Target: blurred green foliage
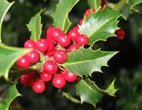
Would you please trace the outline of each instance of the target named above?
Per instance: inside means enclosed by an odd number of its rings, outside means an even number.
[[[142,52],[142,13],[129,13],[127,6],[121,11],[127,16],[127,20],[121,19],[120,27],[126,30],[126,37],[121,42],[116,39],[109,39],[105,42],[101,42],[99,45],[105,50],[109,49],[110,50],[120,50],[120,53],[113,58],[109,63],[109,67],[102,69],[104,73],[94,73],[93,78],[99,86],[100,85],[104,87],[111,82],[113,78],[116,78],[116,85],[119,89],[117,93],[115,98],[106,96],[104,98],[97,106],[96,110],[142,110]],[[46,8],[42,16],[43,28],[43,32],[42,36],[45,37],[45,32],[47,27],[51,26],[53,20],[50,16],[55,9],[58,2],[58,0],[15,0],[15,3],[10,10],[6,16],[4,20],[3,28],[2,33],[3,31],[3,40],[5,44],[13,46],[17,46],[22,47],[24,41],[30,37],[30,33],[26,26],[31,18],[33,16],[42,8]],[[14,101],[11,107],[11,110],[69,110],[94,110],[93,106],[86,103],[82,105],[73,103],[64,98],[60,92],[59,94],[57,90],[49,86],[45,93],[38,95],[32,92],[31,88],[24,88],[20,85],[18,85],[19,92],[24,95]],[[83,14],[88,7],[86,0],[80,0],[80,1],[71,12],[69,17],[73,24],[72,26],[78,23],[83,16]],[[73,93],[75,92],[69,85],[68,89]],[[140,10],[142,7],[138,6]],[[13,0],[8,0],[11,1]],[[96,46],[99,44],[95,45]]]

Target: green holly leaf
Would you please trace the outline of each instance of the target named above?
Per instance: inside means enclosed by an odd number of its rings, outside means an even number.
[[[28,25],[27,26],[30,32],[31,32],[31,37],[29,38],[33,40],[36,41],[40,38],[42,31],[41,32],[42,27],[41,20],[41,16],[40,16],[42,11],[42,10],[39,12],[32,18],[31,19]]]
[[[2,93],[1,95],[0,93],[0,110],[8,110],[9,107],[11,103],[16,97],[20,96],[20,95],[16,88],[16,85],[9,84],[4,90]]]
[[[61,29],[65,32],[67,32],[67,31],[69,28],[71,24],[69,20],[68,15],[71,10],[79,0],[59,0],[59,2],[55,11],[52,16],[54,21],[54,24],[53,25]]]
[[[117,53],[115,52],[107,52],[99,50],[94,51],[90,48],[88,49],[84,49],[83,47],[77,51],[71,52],[73,53],[68,54],[68,58],[66,62],[60,65],[64,67],[73,73],[78,75],[81,76],[86,75],[90,75],[93,73],[91,72],[97,71],[101,72],[101,67],[103,66],[107,66],[107,62]]]
[[[97,11],[100,7],[101,5],[101,0],[88,0],[88,2],[89,6]]]
[[[1,29],[3,20],[8,10],[11,6],[13,3],[10,3],[6,0],[0,0],[0,42],[2,42],[1,39]]]
[[[137,5],[142,3],[142,0],[129,0],[130,4],[129,2],[130,9],[132,9]]]
[[[21,49],[7,46],[0,43],[0,76],[4,76],[5,79],[8,80],[8,74],[10,69],[17,60],[19,58],[23,55],[29,52],[31,50],[27,49]]]
[[[95,107],[98,101],[99,102],[102,98],[105,94],[107,94],[113,96],[115,95],[113,94],[115,94],[117,90],[114,89],[114,81],[110,84],[107,90],[100,89],[95,83],[95,82],[92,81],[87,78],[83,80],[82,78],[78,83],[77,83],[75,87],[76,87],[76,90],[79,96],[80,96],[81,102],[81,103],[86,102],[91,104]]]
[[[95,83],[90,81],[90,80],[87,79],[83,80],[84,79],[81,80],[77,83],[75,87],[76,87],[76,90],[80,97],[81,101],[81,103],[86,102],[92,104],[94,106],[95,106],[97,105],[95,104],[101,100],[103,96],[103,91],[102,93],[101,89],[99,89]]]
[[[96,42],[100,40],[104,40],[105,41],[108,37],[113,36],[115,35],[115,31],[117,28],[117,22],[118,24],[117,18],[121,16],[122,15],[118,12],[111,10],[107,8],[106,8],[102,11],[100,10],[93,14],[92,12],[91,15],[87,18],[85,18],[85,20],[81,26],[79,26],[79,32],[88,36],[89,38],[89,44],[92,45]]]
[[[116,90],[114,86],[115,80],[113,80],[106,90],[103,92],[107,92],[105,93],[111,96],[115,96],[115,94],[118,90],[117,88]]]

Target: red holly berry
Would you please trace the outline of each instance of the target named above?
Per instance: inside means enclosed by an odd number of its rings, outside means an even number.
[[[19,68],[28,68],[30,65],[30,63],[27,57],[28,56],[24,56],[20,58],[19,58],[16,63]]]
[[[57,28],[53,30],[49,35],[48,39],[55,41],[57,41],[59,36],[62,36],[63,34],[63,32],[61,31],[62,30]]]
[[[26,86],[30,86],[35,82],[36,76],[37,73],[33,72],[25,74],[21,76],[20,77],[20,81],[22,85]]]
[[[41,72],[40,75],[40,79],[45,82],[47,82],[51,81],[52,77],[52,75],[48,73],[44,72]]]
[[[78,31],[79,29],[78,25],[77,27],[76,25],[73,29],[73,30]]]
[[[52,81],[52,85],[57,88],[59,88],[59,89],[64,87],[66,85],[66,81],[64,77],[63,76],[63,75],[58,74],[54,76]]]
[[[122,40],[124,38],[126,33],[125,32],[123,29],[119,29],[115,31],[115,33],[117,36],[118,40]]]
[[[27,40],[24,44],[24,48],[35,48],[36,46],[36,45],[35,41],[31,40]]]
[[[54,60],[58,63],[62,63],[66,61],[67,59],[67,53],[63,50],[58,50],[54,52],[53,56]]]
[[[40,51],[41,52],[45,52],[48,48],[48,44],[46,40],[47,39],[40,38],[42,39],[39,39],[36,43],[36,49]]]
[[[49,58],[50,57],[53,55],[56,50],[56,49],[51,50],[53,51],[47,52],[45,53],[45,57]]]
[[[38,80],[35,82],[34,83],[32,86],[33,91],[36,93],[40,93],[44,92],[45,88],[45,84],[42,80]]]
[[[84,21],[84,18],[82,18],[79,22],[80,25],[82,25]]]
[[[66,70],[66,71],[63,72],[64,78],[69,82],[73,82],[78,78],[77,75],[74,74]]]
[[[61,45],[63,47],[67,47],[71,42],[71,41],[70,37],[66,34],[61,34],[63,35],[59,36],[57,41],[59,45]]]
[[[70,30],[68,34],[72,41],[76,41],[77,37],[80,35],[79,32],[74,29],[73,29],[71,30]]]
[[[81,47],[80,46],[76,44],[74,44],[70,45],[70,47],[68,49],[69,54],[70,53],[75,50],[77,50]]]
[[[43,66],[43,71],[44,71],[51,74],[55,74],[57,71],[58,67],[56,63],[57,62],[51,61],[53,60],[49,60],[45,62]]]
[[[48,39],[50,36],[51,32],[55,30],[57,28],[55,27],[51,26],[53,27],[48,28],[46,32],[46,38]]]
[[[77,37],[77,42],[80,46],[84,46],[88,44],[89,40],[89,38],[85,35],[83,34]]]
[[[87,17],[89,17],[89,16],[91,12],[95,13],[95,10],[92,8],[88,9],[87,9],[84,15]]]
[[[27,54],[27,57],[30,63],[35,63],[40,59],[40,55],[39,54],[36,50],[33,50]]]

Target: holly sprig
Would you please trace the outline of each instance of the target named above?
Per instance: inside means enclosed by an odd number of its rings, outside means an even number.
[[[117,53],[115,52],[107,52],[99,50],[94,50],[90,47],[91,48],[86,49],[83,47],[78,50],[70,54],[69,53],[68,60],[64,63],[60,65],[64,67],[74,73],[78,75],[82,78],[82,79],[75,84],[76,90],[78,94],[80,97],[80,103],[87,102],[95,106],[98,101],[102,98],[104,94],[107,94],[111,96],[114,96],[117,90],[114,86],[115,80],[113,80],[111,84],[105,89],[104,90],[99,88],[95,83],[95,82],[90,80],[90,78],[89,78],[94,71],[101,71],[101,67],[103,66],[107,66],[107,62]],[[2,94],[0,94],[0,109],[4,110],[8,110],[9,107],[11,103],[16,97],[20,95],[17,90],[15,84],[9,82],[9,76],[16,76],[17,72],[11,72],[10,71],[10,70],[17,60],[22,56],[30,51],[29,49],[18,48],[7,46],[6,45],[2,43],[2,36],[1,38],[2,28],[1,30],[3,20],[8,10],[12,5],[14,3],[10,3],[5,0],[0,0],[0,77],[4,77],[7,81],[7,85],[2,89]],[[79,32],[88,36],[89,38],[89,45],[92,45],[98,41],[103,40],[105,41],[108,38],[116,34],[114,33],[117,28],[118,21],[116,20],[122,15],[119,12],[111,10],[106,7],[101,10],[101,1],[96,2],[96,0],[88,0],[88,4],[93,8],[97,11],[96,12],[91,14],[88,18],[84,16],[84,21],[82,25],[79,26]],[[61,29],[65,32],[67,32],[71,24],[69,20],[68,15],[69,13],[79,0],[59,0],[59,2],[54,13],[52,15],[54,21],[53,25]],[[31,20],[27,26],[28,27],[30,32],[31,32],[31,36],[30,38],[35,41],[36,41],[40,38],[42,25],[41,22],[41,17],[40,15],[42,11],[41,11],[35,15]],[[138,4],[142,3],[142,1],[140,0],[129,0],[130,6],[131,9]],[[66,93],[65,97],[72,97],[72,99],[74,99],[71,95]],[[21,70],[20,70],[24,75],[23,71],[30,70],[30,68],[27,69]],[[39,70],[39,66],[34,66],[38,67]],[[8,74],[12,73],[12,75]],[[79,103],[78,99],[77,102]]]

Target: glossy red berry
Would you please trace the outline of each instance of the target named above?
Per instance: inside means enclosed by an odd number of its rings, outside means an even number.
[[[89,40],[89,38],[85,35],[83,34],[77,37],[77,42],[80,46],[84,46],[88,44]]]
[[[47,40],[48,48],[46,52],[51,52],[54,48],[54,42],[51,40],[47,39],[46,42]]]
[[[25,86],[31,86],[35,81],[36,77],[36,73],[32,72],[30,73],[25,74],[21,76],[20,77],[20,83]]]
[[[54,76],[52,81],[52,85],[57,88],[59,89],[64,87],[66,85],[66,81],[64,77],[63,76],[63,75],[58,74]]]
[[[45,62],[43,66],[43,71],[44,71],[51,74],[55,74],[57,71],[58,67],[56,63],[57,62],[51,61],[53,60],[49,60]]]
[[[37,80],[37,82],[36,80],[32,86],[33,91],[36,93],[40,93],[44,92],[45,88],[45,83],[41,80]]]
[[[55,27],[51,26],[53,27],[48,28],[46,32],[46,38],[48,39],[50,36],[51,32],[55,30],[57,28]]]
[[[54,52],[53,56],[54,60],[58,63],[62,63],[66,61],[67,59],[67,53],[63,50],[58,50]]]
[[[87,9],[84,15],[87,17],[89,17],[90,13],[93,12],[94,14],[95,10],[92,8],[88,9]]]
[[[53,29],[55,30],[51,32],[49,36],[49,39],[55,41],[57,41],[59,36],[62,36],[63,34],[63,33],[60,29],[56,28],[57,29]]]
[[[39,54],[36,50],[33,50],[27,54],[27,57],[30,63],[35,63],[40,59],[40,55]]]
[[[117,36],[118,40],[122,40],[125,36],[126,33],[125,32],[123,29],[118,29],[118,31],[117,29],[115,33]]]
[[[27,40],[24,44],[24,48],[35,48],[36,46],[36,45],[35,41],[31,40]]]
[[[77,37],[81,34],[79,32],[74,29],[73,29],[71,30],[70,30],[68,34],[72,41],[76,41]]]
[[[28,68],[30,65],[30,63],[27,57],[28,56],[24,56],[20,58],[19,58],[16,63],[19,68]]]
[[[78,78],[77,75],[74,74],[66,70],[67,71],[63,72],[64,78],[69,82],[73,82]]]
[[[73,29],[73,30],[78,31],[79,29],[78,25],[77,27],[76,25]]]
[[[48,73],[44,72],[41,72],[40,75],[40,79],[45,82],[47,82],[51,81],[52,77],[52,75]]]
[[[59,36],[57,41],[59,45],[63,46],[61,47],[66,47],[71,43],[71,39],[70,38],[67,34],[62,34],[64,35]]]
[[[56,49],[51,50],[53,51],[47,52],[45,53],[45,57],[50,58],[48,57],[52,57],[56,50]]]
[[[80,25],[82,25],[84,21],[84,18],[82,18],[79,22]]]
[[[80,47],[80,46],[76,44],[74,44],[70,45],[70,47],[68,49],[69,54],[70,53],[74,51],[74,50],[78,50]]]
[[[40,38],[42,39],[39,39],[36,43],[36,49],[40,51],[41,52],[45,52],[48,48],[48,44],[46,40],[47,39]]]

